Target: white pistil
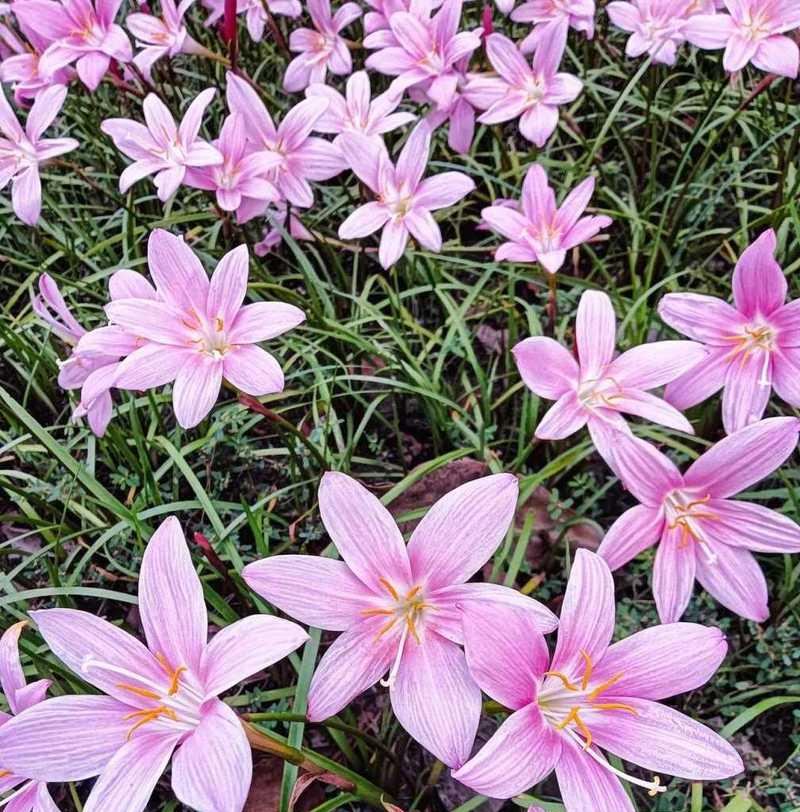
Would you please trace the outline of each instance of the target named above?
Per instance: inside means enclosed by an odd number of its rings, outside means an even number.
[[[25,783],[14,792],[6,798],[0,801],[0,808],[4,807],[12,801],[28,791],[34,782],[33,781],[29,781]]]
[[[403,629],[399,643],[397,653],[390,671],[386,679],[381,679],[380,684],[384,687],[392,688],[395,683],[405,645],[409,631],[409,625],[406,621],[403,626]]]
[[[767,373],[769,366],[771,356],[769,351],[764,351],[764,361],[762,367],[761,374],[758,383],[760,386],[764,386],[771,387],[771,381],[767,379]]]

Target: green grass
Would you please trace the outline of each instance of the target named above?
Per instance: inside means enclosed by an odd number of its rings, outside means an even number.
[[[542,484],[551,492],[548,554],[535,570],[525,552],[546,531],[524,516],[492,562],[492,580],[527,589],[557,607],[571,555],[564,541],[571,511],[605,529],[631,501],[581,435],[560,443],[537,442],[532,433],[545,407],[522,386],[509,351],[517,339],[547,331],[547,281],[537,267],[493,263],[489,250],[499,239],[475,228],[482,207],[498,197],[518,197],[526,167],[538,160],[563,192],[589,173],[598,176],[593,208],[615,219],[607,237],[580,250],[558,276],[557,338],[571,344],[576,301],[584,289],[604,289],[616,304],[621,349],[669,335],[654,308],[667,291],[690,289],[728,298],[733,259],[764,227],[775,227],[792,298],[800,296],[800,109],[797,85],[780,79],[751,96],[763,76],[749,70],[734,84],[722,72],[720,56],[685,47],[674,70],[628,61],[621,55],[624,40],[599,11],[599,34],[591,44],[572,34],[565,68],[583,78],[586,90],[562,116],[557,135],[540,151],[520,139],[515,128],[480,128],[470,156],[453,155],[439,132],[429,170],[464,169],[476,179],[477,191],[441,218],[446,242],[439,256],[413,249],[388,273],[375,264],[373,240],[342,247],[335,232],[360,195],[352,174],[317,186],[318,203],[302,219],[320,238],[316,243],[288,243],[263,259],[252,257],[249,297],[298,303],[309,316],[306,325],[271,343],[286,371],[286,391],[262,401],[281,421],[247,410],[229,391],[199,428],[183,433],[174,422],[168,392],[116,393],[116,416],[103,440],[69,421],[70,401],[55,383],[63,346],[34,318],[29,301],[40,271],[51,273],[86,327],[102,323],[107,279],[118,267],[145,270],[146,237],[156,226],[186,234],[210,270],[226,249],[261,239],[260,226],[221,220],[205,194],[185,188],[163,209],[146,181],[121,196],[115,186],[124,161],[98,128],[112,114],[141,118],[139,98],[105,85],[91,95],[73,86],[61,118],[62,133],[80,139],[81,149],[44,171],[45,215],[38,230],[25,229],[12,215],[6,192],[0,198],[0,523],[0,629],[42,606],[72,606],[98,613],[135,629],[136,578],[145,541],[163,516],[177,514],[187,534],[204,532],[233,577],[233,590],[197,547],[192,548],[214,622],[218,627],[266,606],[237,576],[255,558],[286,551],[319,553],[328,545],[316,507],[316,483],[327,468],[346,471],[366,482],[390,504],[427,473],[467,457],[520,476],[525,493]],[[687,618],[721,626],[730,639],[731,653],[714,681],[675,703],[729,737],[743,753],[749,771],[742,779],[705,786],[676,781],[657,800],[635,795],[639,812],[800,810],[800,565],[790,556],[760,556],[770,587],[771,618],[760,627],[732,616],[698,591]],[[269,715],[257,723],[268,734],[334,759],[398,800],[403,809],[475,809],[477,803],[463,787],[457,803],[439,790],[447,778],[397,726],[386,703],[369,696],[341,715],[339,727],[300,724],[308,682],[322,637],[270,672],[268,682],[246,684],[230,700],[238,710]],[[159,92],[175,112],[209,83],[221,88],[207,120],[208,137],[216,136],[224,110],[224,71],[218,64],[184,56],[156,75]],[[653,558],[646,555],[617,574],[619,636],[658,622],[648,581]],[[293,102],[279,88],[287,57],[268,41],[256,46],[243,33],[240,63],[257,81],[271,111],[286,110]],[[683,462],[722,435],[717,397],[689,413],[699,436],[691,438],[648,425],[636,429]],[[27,673],[54,678],[52,694],[90,690],[58,663],[34,632],[22,637]],[[798,518],[800,469],[795,458],[747,496]],[[316,809],[364,808],[364,801],[331,788]],[[220,51],[197,9],[190,13],[191,35]],[[81,785],[58,794],[61,810],[77,809],[89,786]],[[552,781],[534,789],[545,810],[562,810]],[[279,792],[284,812],[299,769],[287,761]],[[177,809],[163,784],[148,809]],[[773,397],[769,414],[791,413]],[[477,24],[480,7],[470,4],[467,19]]]

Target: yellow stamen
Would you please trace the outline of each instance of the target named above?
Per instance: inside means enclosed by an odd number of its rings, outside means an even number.
[[[591,657],[585,650],[581,649],[580,653],[584,660],[585,664],[581,687],[584,692],[587,688],[593,671],[593,665]]]
[[[569,680],[564,674],[558,671],[548,671],[544,673],[544,676],[551,676],[556,677],[561,680],[567,690],[578,692],[580,689],[571,682]]]
[[[591,746],[593,739],[591,732],[583,721],[580,716],[580,708],[576,706],[570,709],[568,714],[561,723],[556,726],[557,729],[564,729],[573,721],[585,740],[584,749],[588,750]]]
[[[118,683],[116,687],[130,692],[141,697],[156,700],[160,700],[161,697],[156,693],[147,689],[135,686],[125,683]]]
[[[123,716],[123,720],[139,719],[129,730],[126,737],[128,741],[131,739],[136,730],[151,722],[156,720],[162,715],[166,716],[174,721],[179,721],[175,711],[163,705],[159,705],[157,708],[139,710]]]
[[[414,618],[414,612],[411,612],[407,617],[407,622],[408,628],[415,640],[418,645],[421,642],[416,629]]]
[[[171,696],[178,692],[179,687],[180,677],[183,672],[187,671],[187,668],[185,666],[181,666],[173,672],[171,679],[170,687],[168,693]]]
[[[637,709],[629,705],[621,703],[599,703],[593,705],[591,709],[600,710],[621,710],[630,713],[634,715],[638,715]]]
[[[391,583],[384,577],[379,578],[379,582],[389,593],[394,600],[399,601],[400,597],[399,595]]]
[[[591,702],[621,680],[625,674],[619,673],[595,688],[587,695],[587,699]]]
[[[0,779],[4,778],[12,774],[11,773],[11,772],[7,770],[0,770]]]
[[[360,614],[365,617],[384,616],[389,616],[395,613],[390,609],[376,609],[369,609],[361,610]]]
[[[222,318],[218,317],[215,320],[215,327],[218,332],[222,332],[224,328],[224,322]]]

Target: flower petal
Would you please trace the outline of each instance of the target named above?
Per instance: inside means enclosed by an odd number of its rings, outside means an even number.
[[[474,574],[493,554],[508,530],[514,515],[518,494],[518,481],[512,474],[496,474],[465,483],[442,496],[429,510],[414,530],[408,545],[408,554],[415,583],[423,582],[429,591],[452,584],[462,583]]]
[[[800,551],[800,526],[787,516],[758,504],[732,500],[710,499],[706,505],[707,511],[715,517],[707,532],[708,536],[734,547],[742,547],[756,552],[771,553],[790,553]]]
[[[143,390],[160,386],[174,380],[178,373],[190,356],[194,354],[194,350],[153,343],[149,343],[136,350],[121,362],[117,370],[115,387],[123,389]]]
[[[168,303],[188,311],[193,309],[198,313],[204,313],[209,289],[209,280],[199,260],[183,239],[161,229],[155,229],[151,234],[148,241],[148,268],[159,292]]]
[[[614,360],[609,367],[607,374],[622,387],[649,390],[671,382],[705,359],[708,353],[702,344],[689,341],[660,341],[643,344],[627,351]]]
[[[733,307],[720,299],[706,295],[691,293],[671,293],[666,295],[659,301],[658,310],[662,320],[679,332],[698,342],[731,348],[729,336],[739,334],[742,330],[744,319]]]
[[[218,264],[210,280],[208,296],[205,313],[212,322],[216,319],[220,319],[221,325],[216,328],[223,331],[232,324],[244,300],[247,288],[249,264],[248,246],[243,244],[225,254]]]
[[[744,549],[718,543],[711,546],[716,560],[710,562],[705,556],[697,555],[697,579],[701,584],[714,598],[731,611],[753,621],[762,622],[769,617],[768,600],[768,587],[761,568],[752,553]]]
[[[626,488],[641,502],[652,507],[659,507],[668,492],[682,486],[684,479],[672,461],[652,445],[631,435],[620,432],[613,447],[609,449],[612,456],[612,466]]]
[[[223,364],[223,377],[240,390],[255,397],[282,391],[285,384],[283,371],[277,360],[268,352],[259,347],[252,344],[244,344],[226,353]]]
[[[255,343],[271,339],[292,329],[305,321],[305,313],[298,307],[280,302],[259,302],[243,306],[238,312],[229,332],[230,343],[239,344]]]
[[[420,183],[414,199],[415,205],[425,209],[434,210],[444,208],[453,205],[475,189],[475,182],[464,173],[452,171],[427,178]]]
[[[724,384],[728,368],[731,362],[729,347],[708,346],[709,352],[705,359],[700,362],[674,381],[668,384],[664,393],[665,399],[679,410],[687,409],[705,400],[715,394]]]
[[[613,407],[621,412],[634,415],[655,423],[686,433],[693,434],[694,430],[691,424],[685,416],[666,401],[647,392],[636,389],[626,389],[614,396]]]
[[[588,411],[580,404],[575,391],[571,389],[561,396],[548,410],[536,428],[535,434],[539,439],[556,440],[564,439],[579,430],[587,423]]]
[[[768,316],[783,305],[786,297],[788,286],[782,270],[774,258],[777,239],[773,229],[767,229],[741,254],[734,271],[732,280],[734,299],[737,309],[749,319],[759,315],[763,317]]]
[[[602,812],[634,812],[634,807],[619,779],[608,770],[599,765],[578,746],[565,738],[556,768],[556,775],[563,802],[566,809],[576,812],[587,810],[602,810]]]
[[[693,590],[698,557],[695,548],[696,542],[692,539],[686,539],[680,528],[665,528],[656,553],[652,578],[652,589],[661,623],[669,624],[678,621],[683,614],[689,602]]]
[[[223,374],[223,363],[209,356],[193,353],[178,372],[173,389],[173,406],[178,424],[185,429],[193,428],[201,422],[211,411],[218,398]]]
[[[540,397],[556,400],[577,385],[579,378],[579,367],[572,355],[561,345],[552,339],[545,337],[530,337],[513,346],[512,354],[525,384]]]
[[[726,433],[731,434],[759,420],[763,416],[771,394],[771,355],[764,351],[759,350],[734,359],[727,369],[722,400],[722,417]]]
[[[606,365],[611,362],[615,350],[616,322],[613,307],[610,299],[606,294],[599,291],[585,291],[582,295],[578,306],[575,329],[576,343],[583,378],[595,378],[601,375]]]
[[[620,568],[659,540],[664,524],[663,512],[659,509],[643,505],[638,505],[626,511],[617,518],[606,533],[597,552],[608,564],[612,571]]]

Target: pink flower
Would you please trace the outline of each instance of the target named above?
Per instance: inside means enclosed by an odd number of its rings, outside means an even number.
[[[111,418],[113,405],[110,390],[113,386],[120,357],[134,351],[139,345],[135,337],[118,327],[107,327],[87,333],[72,315],[55,282],[48,274],[42,274],[39,279],[40,295],[33,299],[32,306],[35,313],[59,338],[72,348],[69,358],[60,365],[58,385],[65,390],[81,388],[81,400],[71,416],[75,420],[86,416],[93,434],[103,436]],[[128,270],[119,270],[110,278],[109,287],[112,299],[130,295],[129,276],[139,276]],[[141,294],[145,298],[155,298],[155,290]],[[88,334],[91,338],[83,341]]]
[[[729,14],[702,14],[692,16],[684,29],[687,40],[700,48],[711,49],[725,48],[723,63],[725,70],[732,72],[739,71],[749,63],[761,70],[792,78],[797,78],[800,59],[800,49],[795,41],[784,34],[800,27],[800,7],[795,0],[724,0]]]
[[[131,61],[132,51],[130,42],[124,30],[114,22],[122,0],[95,0],[94,6],[91,0],[65,0],[58,2],[51,0],[23,0],[14,4],[14,10],[17,18],[52,42],[41,57],[39,69],[42,74],[49,75],[74,62],[80,80],[91,90],[95,90],[110,67],[111,58],[123,63]]]
[[[761,418],[765,410],[773,387],[779,396],[792,406],[800,406],[800,300],[785,303],[788,283],[774,258],[776,234],[770,228],[742,253],[733,273],[734,307],[715,297],[692,293],[666,294],[659,303],[659,314],[664,321],[679,332],[705,344],[709,354],[701,363],[666,388],[666,399],[678,409],[686,409],[706,399],[722,388],[722,417],[726,432],[731,433]]]
[[[256,42],[261,42],[268,18],[265,9],[265,4],[271,14],[295,18],[300,16],[302,12],[302,6],[299,0],[236,0],[237,14],[246,14],[246,25],[251,38]],[[203,0],[204,5],[211,9],[211,13],[203,25],[207,27],[214,25],[224,15],[224,0]]]
[[[309,136],[328,107],[328,100],[320,98],[309,98],[294,106],[285,116],[277,128],[259,96],[246,81],[232,73],[227,73],[227,99],[230,112],[241,114],[246,124],[247,136],[256,151],[263,151],[280,160],[269,178],[290,204],[302,208],[313,206],[314,196],[309,180],[318,181],[330,179],[346,168],[346,163],[337,147],[323,139]]]
[[[399,155],[396,166],[392,163],[384,144],[354,133],[341,136],[340,145],[354,172],[376,194],[376,200],[359,207],[340,225],[338,234],[343,239],[357,239],[382,229],[379,253],[380,264],[388,269],[403,255],[409,236],[413,236],[424,248],[436,252],[442,248],[442,234],[430,211],[451,206],[473,190],[476,184],[462,172],[447,172],[422,180],[429,157],[431,133],[427,124],[422,122],[415,127]]]
[[[555,653],[551,659],[544,639],[526,615],[512,612],[501,626],[479,604],[464,613],[465,650],[470,671],[484,692],[513,711],[479,753],[453,774],[455,778],[484,796],[509,798],[542,781],[554,768],[566,812],[633,812],[634,808],[620,779],[649,790],[653,796],[666,790],[656,775],[651,782],[630,776],[608,763],[604,750],[646,769],[701,781],[727,778],[744,770],[741,758],[729,743],[705,726],[658,701],[700,687],[710,679],[727,654],[727,643],[719,629],[688,623],[648,628],[611,645],[615,622],[614,585],[608,566],[596,555],[580,548],[576,556],[564,598]]]
[[[398,11],[389,18],[389,24],[397,44],[387,46],[368,57],[365,64],[367,68],[398,77],[393,84],[393,88],[400,91],[425,82],[427,94],[439,108],[449,108],[456,90],[458,78],[454,65],[480,47],[480,37],[472,32],[458,32],[462,9],[462,0],[445,0],[440,9],[432,18],[426,17],[422,19],[411,12]],[[365,40],[365,47],[371,47],[369,41]]]
[[[633,437],[620,435],[614,447],[614,463],[624,484],[641,504],[623,513],[609,529],[598,550],[613,570],[622,566],[645,549],[658,542],[651,586],[662,623],[678,621],[689,603],[695,579],[723,605],[740,616],[760,622],[768,617],[768,591],[766,581],[751,550],[759,553],[800,552],[800,527],[787,517],[763,506],[729,499],[770,474],[789,458],[797,445],[800,422],[794,418],[771,418],[748,426],[718,442],[691,464],[683,476],[669,459],[646,442]]]
[[[547,30],[549,25],[565,25],[577,31],[585,32],[587,39],[592,39],[594,35],[595,0],[528,0],[511,13],[511,20],[518,22],[534,23],[534,29],[520,44],[520,51],[525,54],[533,52],[548,34]]]
[[[330,0],[308,0],[307,8],[315,29],[301,28],[292,31],[289,42],[290,50],[300,54],[292,60],[287,68],[283,83],[284,89],[288,92],[297,92],[315,83],[324,83],[327,71],[337,75],[349,75],[352,71],[352,61],[346,40],[339,33],[362,14],[360,7],[355,2],[348,2],[342,5],[334,15],[331,10]]]
[[[262,241],[253,246],[257,256],[262,257],[266,255],[283,241],[283,232],[287,227],[287,216],[288,218],[288,233],[295,240],[314,241],[314,236],[302,223],[294,213],[289,214],[289,206],[282,201],[269,208],[265,213],[265,218],[270,225],[265,231]]]
[[[132,185],[143,178],[153,174],[159,200],[164,202],[172,196],[184,180],[187,168],[222,164],[223,156],[217,149],[198,137],[204,111],[217,92],[211,87],[200,93],[191,103],[178,128],[169,110],[156,94],[151,93],[144,99],[143,108],[146,126],[133,120],[117,118],[103,120],[101,130],[110,136],[119,150],[135,161],[120,175],[119,188],[122,193],[126,192]]]
[[[245,732],[235,712],[217,697],[236,684],[290,654],[309,638],[295,623],[265,615],[250,616],[223,628],[207,643],[208,621],[202,588],[177,519],[169,517],[159,526],[146,547],[140,570],[138,605],[148,647],[116,626],[89,613],[71,609],[48,609],[31,613],[46,643],[68,668],[106,695],[61,696],[36,704],[0,727],[4,766],[39,781],[79,781],[100,775],[83,807],[86,812],[143,812],[167,764],[172,761],[171,787],[180,802],[193,809],[242,812],[252,777],[252,756]]]
[[[214,144],[223,157],[223,163],[208,167],[188,170],[185,181],[187,185],[216,192],[217,205],[224,211],[237,211],[237,222],[243,223],[264,213],[269,203],[279,201],[280,195],[273,183],[266,178],[280,161],[280,156],[262,151],[253,152],[249,147],[245,130],[245,120],[239,113],[233,113],[226,118],[221,130],[220,137]]]
[[[402,93],[389,90],[372,99],[368,71],[360,71],[351,75],[346,84],[346,97],[333,88],[323,84],[313,84],[305,91],[308,98],[322,98],[328,101],[328,107],[315,123],[314,128],[317,132],[335,134],[346,132],[358,132],[368,136],[379,136],[413,121],[415,117],[413,113],[394,112],[402,100]]]
[[[195,0],[182,0],[176,7],[175,0],[161,0],[162,8],[162,18],[139,12],[129,14],[125,21],[128,28],[136,38],[138,46],[144,48],[132,59],[146,77],[150,78],[152,65],[163,57],[173,57],[180,53],[192,53],[198,50],[199,46],[188,34],[183,18],[186,12]]]
[[[11,625],[0,638],[0,686],[11,711],[11,716],[0,711],[0,727],[12,719],[14,715],[19,714],[43,701],[51,682],[46,678],[27,685],[20,660],[18,646],[18,640],[28,621],[23,621]],[[0,795],[6,795],[2,802],[5,807],[7,803],[9,812],[59,812],[44,782],[30,781],[21,776],[0,768]],[[6,796],[11,790],[16,790],[11,794]]]
[[[556,207],[554,191],[549,185],[546,171],[535,163],[527,172],[523,186],[521,212],[509,206],[507,201],[483,209],[481,215],[484,223],[510,240],[498,248],[495,255],[496,261],[507,260],[518,262],[539,262],[548,273],[556,273],[563,264],[568,250],[589,240],[613,221],[607,216],[582,216],[594,191],[594,177],[588,177],[567,195],[560,207]]]
[[[160,301],[138,297],[114,300],[105,307],[110,322],[143,339],[146,343],[126,357],[119,367],[114,384],[117,388],[145,390],[174,381],[173,404],[178,423],[184,428],[192,428],[208,415],[217,399],[223,378],[247,394],[258,396],[282,391],[284,383],[283,371],[274,357],[256,345],[291,329],[306,319],[302,311],[291,305],[274,302],[259,302],[243,306],[248,276],[248,249],[242,245],[226,254],[219,262],[210,282],[199,260],[183,240],[161,229],[151,232],[148,244],[148,264]]]
[[[556,620],[544,606],[510,588],[494,584],[465,582],[487,562],[502,540],[514,516],[518,492],[517,479],[508,473],[485,477],[460,486],[437,501],[414,530],[407,547],[389,511],[363,486],[343,473],[325,473],[318,492],[322,521],[344,561],[300,555],[275,555],[246,566],[242,574],[250,587],[288,614],[314,627],[343,632],[324,654],[313,677],[308,696],[308,719],[318,722],[334,714],[389,672],[382,684],[389,687],[391,703],[398,721],[416,740],[449,766],[461,765],[469,756],[481,712],[480,690],[470,676],[459,644],[464,642],[460,616],[465,607],[480,603],[499,624],[510,607],[519,607],[540,631],[553,630]]]
[[[494,81],[503,89],[496,101],[478,118],[479,122],[489,124],[501,123],[520,117],[519,128],[524,137],[541,148],[558,126],[558,106],[574,101],[583,89],[582,81],[570,74],[557,72],[566,44],[567,25],[547,26],[548,36],[544,38],[534,54],[531,68],[512,41],[500,34],[492,34],[487,39],[487,56],[499,75]]]
[[[529,337],[514,347],[513,353],[521,375],[527,386],[539,396],[556,401],[538,425],[535,435],[541,439],[558,440],[569,436],[586,425],[598,452],[611,465],[613,461],[613,449],[619,431],[631,433],[622,414],[631,414],[680,431],[693,433],[692,426],[682,414],[663,400],[646,391],[673,381],[707,355],[702,344],[689,341],[664,341],[647,343],[633,348],[614,358],[616,325],[612,302],[606,294],[598,291],[587,291],[582,294],[578,307],[575,331],[578,360],[556,341],[546,337]]]
[[[688,19],[685,13],[690,0],[633,0],[629,2],[622,0],[615,0],[607,5],[607,12],[612,23],[616,26],[631,33],[626,45],[626,55],[634,59],[646,53],[653,57],[653,62],[674,66],[677,56],[677,49],[686,39],[683,32]]]
[[[37,96],[23,129],[0,87],[0,132],[4,137],[0,137],[0,191],[11,181],[12,187],[12,206],[16,215],[26,225],[35,226],[41,214],[42,195],[39,165],[45,161],[78,148],[79,142],[72,138],[42,139],[42,135],[59,113],[66,97],[67,91],[65,86],[57,85],[43,91]]]

